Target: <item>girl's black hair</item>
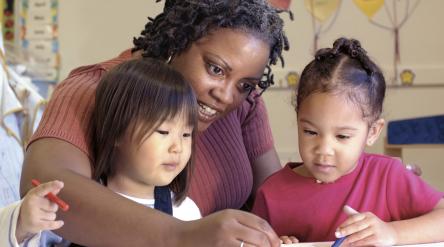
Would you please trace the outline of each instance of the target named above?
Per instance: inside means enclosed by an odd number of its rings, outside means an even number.
[[[382,112],[382,108],[386,89],[386,83],[382,72],[378,66],[367,56],[367,52],[362,48],[360,42],[354,39],[339,38],[334,43],[332,48],[324,48],[317,51],[314,58],[304,69],[301,75],[297,90],[296,103],[297,113],[303,100],[314,93],[337,92],[346,93],[351,100],[359,105],[365,118],[369,118],[369,122],[373,122],[379,118]]]
[[[272,75],[270,65],[276,65],[278,58],[284,67],[284,60],[281,51],[289,49],[289,44],[286,36],[283,30],[283,20],[278,16],[281,11],[270,6],[267,0],[166,0],[163,12],[154,18],[150,18],[140,36],[133,40],[134,46],[133,51],[143,50],[142,56],[147,57],[151,57],[166,60],[172,56],[177,55],[189,48],[192,43],[205,36],[219,28],[225,28],[238,29],[254,35],[270,45],[270,50],[269,61],[266,71],[264,71],[264,79],[257,85],[263,90],[274,84]]]
[[[184,114],[193,130],[193,147],[195,134],[197,130],[197,103],[196,98],[191,87],[180,74],[162,61],[151,59],[135,59],[123,63],[117,66],[104,76],[99,83],[96,91],[95,106],[91,119],[91,135],[90,139],[92,150],[92,176],[94,180],[107,183],[107,179],[115,175],[116,169],[115,159],[118,153],[116,145],[127,133],[133,141],[139,144],[155,130],[164,121],[172,119],[180,114]],[[186,196],[193,163],[193,154],[182,172],[170,183],[169,187],[175,194],[175,202],[180,203]]]

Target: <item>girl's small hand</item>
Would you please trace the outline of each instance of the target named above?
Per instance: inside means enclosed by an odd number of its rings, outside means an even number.
[[[296,237],[292,236],[280,236],[281,242],[283,244],[287,244],[298,243],[299,241]]]
[[[396,232],[394,228],[388,223],[381,220],[377,216],[370,212],[364,212],[366,213],[361,213],[350,215],[346,221],[339,227],[336,233],[337,237],[348,236],[343,243],[346,247],[348,245],[355,246],[390,246],[396,244]]]
[[[30,190],[23,199],[18,218],[16,233],[17,242],[21,243],[27,238],[43,230],[54,230],[63,226],[64,222],[60,220],[56,220],[56,213],[58,209],[58,205],[45,197],[50,192],[57,195],[64,185],[62,181],[54,181],[42,184]]]

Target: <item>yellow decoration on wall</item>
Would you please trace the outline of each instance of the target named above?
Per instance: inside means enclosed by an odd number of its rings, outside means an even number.
[[[340,3],[340,0],[305,0],[305,6],[310,14],[314,16],[319,22],[323,22],[327,20],[337,9]]]
[[[294,71],[292,71],[287,74],[286,79],[288,87],[292,88],[296,88],[300,77],[298,73]]]
[[[400,73],[400,77],[402,85],[406,86],[410,86],[414,84],[413,83],[415,75],[413,71],[409,69],[405,69]]]
[[[354,2],[357,6],[367,17],[371,19],[374,15],[375,13],[379,11],[379,10],[384,4],[384,0],[353,0]]]

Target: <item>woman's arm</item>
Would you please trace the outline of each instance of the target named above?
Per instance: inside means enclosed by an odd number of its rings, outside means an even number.
[[[254,161],[252,166],[253,172],[253,188],[252,195],[255,195],[256,192],[259,187],[264,181],[266,178],[275,172],[282,168],[280,161],[276,152],[275,148],[274,147],[260,156]]]
[[[58,195],[70,205],[70,211],[59,213],[60,218],[66,223],[57,233],[69,240],[82,245],[91,246],[204,246],[240,246],[240,239],[248,241],[258,246],[279,246],[279,240],[273,231],[266,222],[257,217],[247,213],[231,210],[226,210],[197,221],[183,222],[153,209],[147,208],[124,198],[114,193],[90,179],[90,164],[87,156],[71,144],[54,138],[44,138],[36,141],[30,145],[26,154],[21,179],[21,194],[24,195],[31,187],[31,179],[36,178],[43,182],[53,180],[60,180],[64,182],[64,190]]]
[[[278,170],[282,168],[276,151],[274,145],[271,128],[265,104],[262,97],[257,97],[257,93],[252,93],[247,99],[240,109],[240,118],[244,141],[247,152],[250,159],[253,175],[253,189],[251,194],[253,198],[257,190],[267,177]]]

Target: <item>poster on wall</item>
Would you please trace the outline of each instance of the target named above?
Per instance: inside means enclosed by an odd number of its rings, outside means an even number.
[[[28,65],[35,74],[33,75],[34,81],[39,82],[54,83],[58,81],[60,62],[58,35],[58,0],[21,0],[21,46],[29,56],[29,64]]]
[[[355,0],[353,1],[360,11],[367,16],[370,23],[393,33],[394,40],[393,51],[394,51],[393,74],[391,78],[389,78],[389,82],[394,85],[398,85],[409,86],[413,85],[414,72],[410,69],[402,70],[399,74],[399,66],[401,62],[400,39],[400,30],[415,11],[421,1],[416,0],[411,8],[409,1],[400,2],[396,1],[391,1],[392,8],[388,7],[387,2],[383,0]],[[373,16],[384,7],[390,21],[387,24],[376,22]],[[399,8],[404,9],[404,12],[400,13]],[[397,6],[402,5],[404,6]]]
[[[444,83],[442,79],[444,68],[442,57],[439,52],[442,42],[443,33],[439,25],[439,19],[442,1],[400,0],[355,0],[351,1],[331,0],[305,0],[303,1],[293,1],[289,8],[299,19],[298,21],[285,23],[286,28],[293,37],[290,37],[290,53],[284,53],[284,58],[290,61],[285,68],[279,68],[273,69],[275,84],[269,89],[291,89],[298,85],[299,76],[297,72],[301,72],[305,64],[300,61],[305,57],[303,53],[307,50],[314,52],[320,47],[329,47],[332,41],[339,37],[355,38],[361,40],[365,47],[380,51],[376,60],[383,70],[388,87],[442,87]],[[296,33],[306,29],[311,24],[313,31],[313,45],[311,49],[307,46],[305,40],[310,32]],[[303,44],[306,46],[301,48],[298,44]],[[293,58],[293,54],[300,57]],[[367,43],[372,40],[372,44]]]
[[[318,49],[318,43],[320,38],[322,34],[330,30],[333,25],[334,24],[339,13],[339,9],[341,4],[341,0],[305,0],[304,4],[312,19],[312,26],[314,35],[313,40],[313,55]],[[325,24],[330,23],[327,25]]]

